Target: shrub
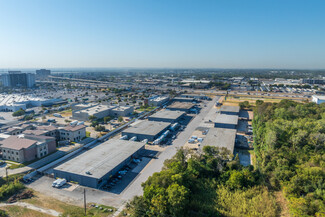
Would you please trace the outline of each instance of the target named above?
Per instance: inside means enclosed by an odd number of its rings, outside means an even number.
[[[25,111],[23,109],[19,109],[19,110],[13,113],[12,116],[17,117],[17,116],[21,116],[25,114]]]

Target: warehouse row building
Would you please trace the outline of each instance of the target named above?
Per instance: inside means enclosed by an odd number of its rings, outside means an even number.
[[[132,159],[138,157],[142,150],[144,149],[145,143],[125,140],[112,139],[107,141],[72,159],[54,168],[54,178],[64,178],[68,181],[72,181],[76,182],[81,185],[90,187],[95,188],[100,188],[104,184],[115,174],[126,165],[132,161]]]
[[[147,141],[152,142],[169,130],[172,124],[181,120],[184,116],[186,112],[178,111],[172,111],[164,109],[148,117],[148,120],[139,120],[121,132],[121,139],[111,139],[60,165],[54,168],[54,178],[64,178],[68,181],[73,181],[85,186],[94,188],[98,188],[107,183],[107,181],[125,166],[132,162],[132,159],[139,157],[145,147]]]
[[[227,148],[232,154],[234,151],[235,143],[236,139],[237,129],[239,113],[240,109],[239,106],[221,106],[216,117],[214,125],[214,128],[209,129],[209,130],[202,144],[203,146],[210,145],[216,146],[222,148]]]
[[[175,111],[171,110],[169,110],[163,109],[148,117],[148,120],[151,121],[166,122],[171,123],[175,123],[180,121],[186,114],[185,112],[176,110]]]
[[[175,102],[174,102],[170,105],[165,108],[172,111],[179,111],[188,112],[196,105],[190,102],[181,102],[177,101]]]
[[[199,127],[197,129],[193,134],[194,134],[185,146],[191,149],[200,149],[206,146],[213,146],[221,148],[226,148],[232,153],[234,152],[237,134],[238,119],[240,108],[237,106],[223,106],[215,112],[211,117],[215,117],[214,119],[210,120],[206,123],[204,123]]]
[[[141,141],[146,139],[151,142],[155,140],[156,139],[171,126],[171,124],[167,122],[150,121],[144,120],[146,121],[141,121],[141,122],[122,131],[122,136],[127,136],[128,140],[129,139],[133,137],[136,137],[138,141]]]

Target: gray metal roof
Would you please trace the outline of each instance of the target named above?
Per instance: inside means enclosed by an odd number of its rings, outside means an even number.
[[[149,118],[155,118],[168,119],[172,119],[176,120],[177,119],[183,115],[185,114],[185,112],[179,111],[164,110],[160,110],[160,111],[150,116]]]
[[[220,108],[220,112],[234,112],[238,113],[240,109],[240,107],[238,106],[223,106]]]
[[[187,102],[174,102],[174,103],[168,106],[167,108],[171,108],[178,109],[176,108],[183,109],[191,109],[194,105],[193,103]]]
[[[53,169],[57,170],[80,175],[85,176],[91,177],[99,179],[117,166],[145,145],[144,143],[125,140],[112,139],[105,142],[66,162]],[[92,175],[85,174],[88,170]]]
[[[238,123],[238,115],[232,115],[220,114],[218,115],[217,116],[215,122],[217,123],[228,124],[237,125]]]
[[[235,144],[236,132],[238,132],[234,129],[216,128],[211,128],[204,139],[202,143],[202,146],[215,146],[220,148],[224,147],[228,149],[233,153]]]
[[[124,130],[122,133],[129,133],[147,135],[152,135],[154,136],[158,134],[165,129],[170,126],[170,123],[165,122],[151,121],[144,121],[135,125]]]

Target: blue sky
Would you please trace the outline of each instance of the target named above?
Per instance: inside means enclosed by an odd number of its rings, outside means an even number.
[[[83,67],[168,67],[223,68],[280,68],[325,69],[325,0],[319,0],[136,0],[4,0],[0,0],[0,68]]]

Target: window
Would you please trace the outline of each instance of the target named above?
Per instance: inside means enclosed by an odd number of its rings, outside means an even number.
[[[16,152],[16,155],[18,155],[18,152]]]
[[[3,152],[6,152],[6,150],[3,150]]]

